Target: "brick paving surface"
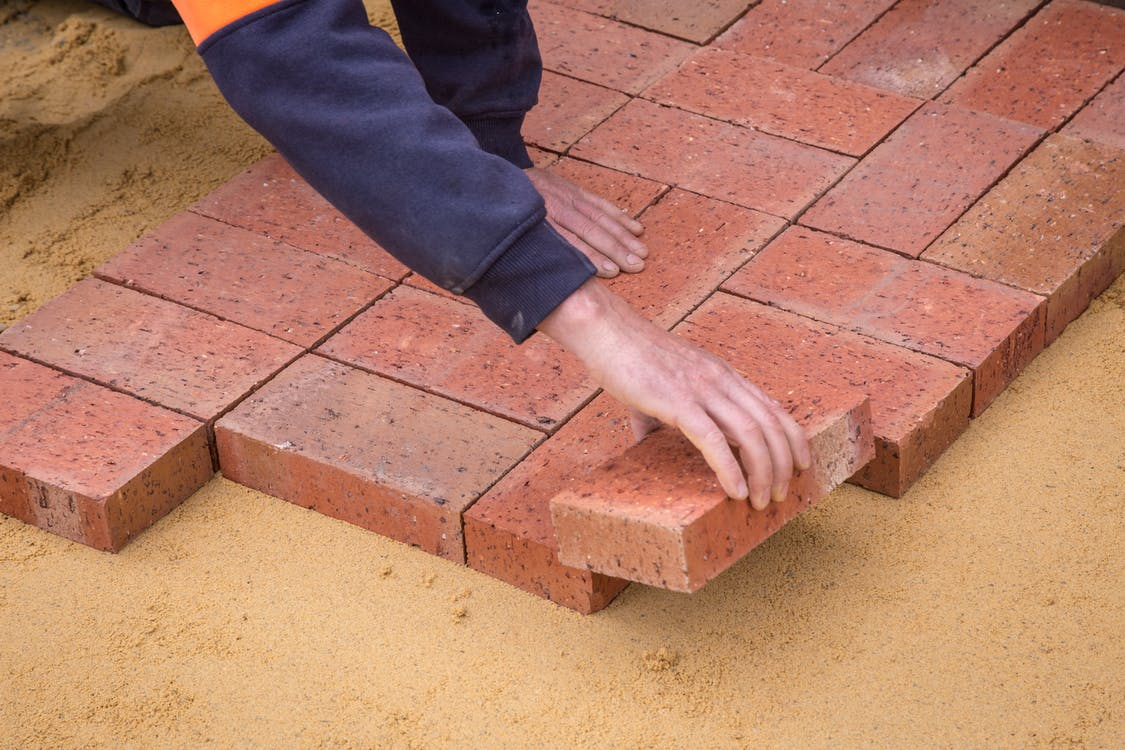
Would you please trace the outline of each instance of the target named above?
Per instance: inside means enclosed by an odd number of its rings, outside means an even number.
[[[761,512],[723,497],[697,454],[671,429],[635,444],[626,408],[598,391],[576,360],[541,335],[515,347],[467,303],[411,273],[321,198],[277,155],[264,159],[122,252],[81,283],[0,334],[0,511],[93,548],[116,551],[197,489],[217,468],[235,481],[458,562],[583,613],[603,608],[632,580],[694,591],[844,479],[900,498],[967,426],[1125,267],[1125,10],[1085,0],[859,0],[847,3],[804,0],[534,0],[531,4],[545,67],[540,103],[524,124],[533,160],[640,217],[651,253],[643,273],[605,282],[654,321],[719,354],[792,409],[813,435],[817,466],[793,482],[791,499]]]

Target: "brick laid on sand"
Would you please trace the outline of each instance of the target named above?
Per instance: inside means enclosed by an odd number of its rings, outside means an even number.
[[[697,449],[677,431],[665,427],[598,468],[580,482],[555,496],[551,503],[552,520],[558,540],[560,563],[677,591],[695,592],[865,465],[874,455],[869,403],[859,390],[821,390],[812,398],[810,393],[783,402],[807,430],[812,452],[813,466],[791,479],[788,498],[759,512],[746,501],[729,499]]]
[[[460,514],[535,445],[541,434],[499,418],[315,355],[307,354],[215,424],[221,472],[237,482],[461,563],[465,559]]]
[[[1046,341],[1047,345],[1125,270],[1125,152],[1098,143],[1084,142],[1057,134],[1051,136],[1016,167],[922,255],[923,259],[1047,296]]]
[[[725,284],[723,289],[790,311],[968,367],[974,374],[974,416],[979,415],[1043,348],[1046,314],[1043,297],[802,227],[792,227],[772,243]]]
[[[0,348],[153,402],[206,422],[215,418],[297,356],[302,349],[273,337],[158,298],[98,280],[85,279],[0,334]]]
[[[118,551],[142,531],[169,512],[210,479],[213,470],[205,426],[201,422],[9,355],[0,354],[0,390],[5,396],[0,403],[0,511],[57,535],[106,551]]]
[[[192,307],[302,346],[313,345],[391,287],[392,281],[348,264],[289,246],[285,243],[190,212],[182,212],[94,270],[97,277]]]

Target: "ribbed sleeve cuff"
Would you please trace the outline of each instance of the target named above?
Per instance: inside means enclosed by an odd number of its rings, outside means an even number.
[[[522,169],[530,168],[533,164],[523,141],[521,132],[524,116],[492,117],[466,120],[465,124],[476,138],[482,150],[503,158]]]
[[[516,343],[521,343],[531,335],[540,322],[596,272],[592,263],[557,233],[546,221],[542,221],[513,243],[463,295],[479,306],[486,316],[507,332]]]

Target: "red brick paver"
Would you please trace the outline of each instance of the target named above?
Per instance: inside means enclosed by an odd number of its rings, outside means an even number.
[[[211,477],[213,470],[205,426],[200,422],[10,355],[0,354],[0,456],[0,511],[58,535],[106,551],[119,551],[129,540],[185,500]]]
[[[562,158],[549,167],[550,171],[571,180],[587,191],[607,200],[620,209],[636,217],[668,190],[667,186],[661,183],[591,163],[569,158]]]
[[[473,306],[409,287],[399,287],[366,311],[317,350],[327,356],[399,380],[541,430],[551,430],[581,407],[597,390],[579,361],[545,336],[536,336],[518,347]]]
[[[787,218],[796,216],[855,163],[851,158],[650,102],[635,99],[572,148],[572,155],[726,201]]]
[[[1047,296],[1046,343],[1051,341],[1125,270],[1125,153],[1109,146],[1081,141],[1053,134],[924,253],[922,258]]]
[[[399,280],[408,273],[408,269],[375,243],[301,179],[280,155],[274,154],[260,161],[191,207],[191,211],[283,241],[298,248],[340,260],[390,279]]]
[[[212,420],[301,353],[298,347],[262,333],[129,289],[92,279],[81,282],[0,334],[0,348],[131,394],[204,421]]]
[[[392,281],[339,261],[297,249],[264,236],[188,212],[182,212],[95,270],[96,277],[139,289],[304,346],[313,345],[391,287]]]
[[[1099,142],[1125,151],[1125,75],[1119,75],[1115,82],[1107,86],[1063,128],[1062,133],[1069,136]]]
[[[793,140],[855,156],[864,154],[920,105],[918,100],[761,58],[713,48],[706,48],[688,59],[676,72],[665,77],[644,92],[645,96],[654,100]]]
[[[526,428],[392,381],[313,355],[304,356],[218,422],[215,430],[222,473],[235,481],[458,562],[464,560],[460,513],[529,451],[542,435]]]
[[[550,517],[549,502],[554,495],[584,478],[593,469],[607,459],[620,454],[635,442],[626,407],[606,395],[601,395],[583,409],[554,435],[542,444],[467,511],[464,517],[467,563],[472,567],[525,590],[584,613],[591,613],[604,607],[627,585],[626,581],[563,565],[557,561],[557,545]]]
[[[914,97],[929,98],[935,97],[1041,4],[1041,0],[901,0],[875,23],[819,69],[821,73],[845,78]]]
[[[679,0],[559,0],[560,4],[617,19],[633,25],[639,26],[701,44],[706,42],[741,15],[755,0],[698,0],[694,2],[683,2]]]
[[[894,4],[895,0],[762,0],[715,42],[717,46],[777,60],[784,63],[815,70]]]
[[[603,121],[627,101],[628,97],[623,93],[545,70],[539,94],[539,104],[528,113],[523,128],[523,134],[527,142],[545,149],[562,152]]]
[[[673,68],[695,48],[691,44],[601,17],[570,9],[545,0],[533,0],[529,5],[545,69],[627,93],[635,94]]]
[[[607,282],[611,288],[654,322],[669,328],[700,303],[784,227],[784,221],[776,217],[683,191],[672,190],[642,215],[650,254],[644,271],[638,274],[622,274]]]
[[[979,415],[1043,348],[1046,313],[1043,297],[822,233],[798,227],[788,230],[723,286],[728,290],[793,312],[966,366],[974,371],[974,416]]]
[[[916,257],[1037,141],[1041,133],[1038,128],[951,106],[930,104],[916,113],[801,217],[801,223]]]
[[[869,403],[859,392],[821,389],[807,402],[800,396],[786,401],[808,432],[814,465],[791,480],[787,499],[758,512],[747,502],[728,498],[698,450],[676,430],[661,429],[621,455],[600,466],[580,482],[558,494],[551,502],[552,519],[558,540],[561,563],[678,591],[693,592],[740,560],[747,553],[866,464],[874,456]]]
[[[971,373],[953,364],[758,303],[724,294],[715,294],[675,330],[725,359],[775,397],[808,400],[825,390],[833,392],[861,389],[870,397],[876,446],[875,458],[854,480],[863,486],[891,496],[900,497],[967,427],[972,397]]]
[[[1080,0],[1054,0],[976,65],[950,89],[944,100],[965,107],[1050,129],[1057,127],[1125,67],[1125,11]]]

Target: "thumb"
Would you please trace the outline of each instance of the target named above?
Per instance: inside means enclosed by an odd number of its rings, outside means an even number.
[[[630,409],[630,419],[635,439],[639,442],[646,436],[661,426],[662,422],[635,409]]]

